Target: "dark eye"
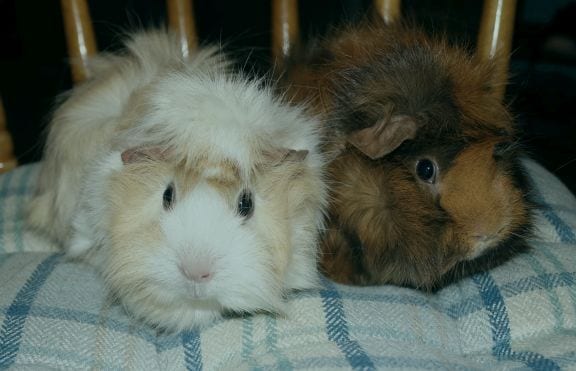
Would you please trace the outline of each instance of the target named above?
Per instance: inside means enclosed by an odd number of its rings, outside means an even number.
[[[163,194],[163,207],[166,211],[167,210],[171,209],[173,204],[175,200],[175,188],[173,183],[170,183],[165,190]]]
[[[240,195],[238,199],[238,202],[237,207],[239,215],[243,217],[248,218],[252,215],[254,207],[251,193],[252,192],[244,190]]]
[[[416,168],[416,173],[419,178],[423,181],[429,183],[434,183],[436,179],[437,168],[435,164],[432,160],[426,159],[422,159],[417,161]]]

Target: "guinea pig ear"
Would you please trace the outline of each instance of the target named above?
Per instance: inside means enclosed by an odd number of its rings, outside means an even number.
[[[166,152],[163,148],[159,147],[135,147],[124,150],[121,154],[121,158],[124,165],[146,161],[153,160],[161,160],[166,158]]]
[[[280,148],[264,152],[264,156],[267,162],[273,166],[279,165],[286,162],[300,162],[304,161],[307,156],[309,152],[308,150],[297,150],[285,148]]]
[[[369,127],[353,132],[348,136],[347,141],[371,159],[377,159],[382,157],[391,152],[401,145],[405,140],[412,139],[416,136],[417,130],[417,124],[412,117],[404,115],[396,115],[388,119],[381,120]]]

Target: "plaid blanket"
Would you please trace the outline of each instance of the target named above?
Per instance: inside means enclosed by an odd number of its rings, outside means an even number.
[[[106,294],[98,277],[89,267],[65,260],[54,245],[27,232],[23,222],[23,208],[37,175],[37,165],[28,165],[0,177],[0,369],[135,369],[139,370],[252,369],[493,369],[530,368],[542,370],[576,369],[576,198],[554,177],[534,162],[525,162],[537,186],[536,196],[543,206],[538,212],[538,232],[532,250],[491,271],[479,274],[432,294],[391,286],[361,288],[337,285],[326,280],[321,290],[293,294],[289,299],[289,309],[286,317],[260,315],[223,319],[201,332],[191,331],[178,334],[162,334],[132,321]]]

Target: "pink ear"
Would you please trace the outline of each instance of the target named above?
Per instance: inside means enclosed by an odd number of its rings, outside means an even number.
[[[128,164],[135,163],[152,160],[160,160],[165,159],[165,155],[166,151],[159,147],[137,147],[124,150],[121,154],[121,158],[124,165]]]
[[[412,139],[416,136],[417,130],[417,124],[411,117],[404,115],[397,115],[388,120],[382,120],[371,126],[350,134],[347,140],[359,150],[372,159],[376,159],[382,157],[391,152],[401,145],[405,140]]]

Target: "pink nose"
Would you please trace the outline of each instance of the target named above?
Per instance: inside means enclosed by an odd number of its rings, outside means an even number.
[[[186,278],[190,280],[198,283],[207,282],[212,279],[212,274],[209,268],[205,266],[195,266],[189,265],[179,264],[178,267],[180,271]]]

